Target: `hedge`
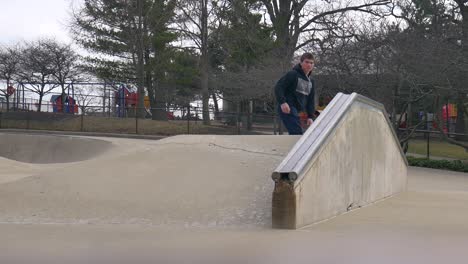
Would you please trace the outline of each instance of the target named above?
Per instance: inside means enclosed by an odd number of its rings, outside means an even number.
[[[433,160],[425,158],[417,158],[409,156],[407,158],[408,161],[410,166],[423,167],[437,169],[442,169],[454,171],[464,172],[468,172],[468,162],[464,162],[459,160]]]

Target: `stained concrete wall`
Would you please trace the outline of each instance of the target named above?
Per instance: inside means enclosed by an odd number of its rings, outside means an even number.
[[[353,209],[361,207],[393,195],[406,189],[407,179],[407,164],[397,141],[393,135],[391,128],[382,111],[361,102],[355,101],[344,114],[343,118],[339,121],[297,180],[291,183],[286,180],[276,181],[275,191],[273,195],[273,226],[280,228],[298,228],[328,219]],[[282,204],[278,203],[280,199]]]

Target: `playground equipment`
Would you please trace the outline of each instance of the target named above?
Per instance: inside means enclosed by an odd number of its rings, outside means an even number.
[[[16,90],[13,86],[8,86],[7,89],[7,95],[10,96],[14,94]]]
[[[137,90],[133,87],[129,85],[121,84],[117,91],[115,93],[114,98],[115,96],[116,113],[118,117],[125,117],[127,114],[127,110],[130,108],[135,108],[137,104],[138,100]]]
[[[137,87],[127,84],[121,84],[117,90],[114,95],[114,100],[116,107],[116,115],[121,118],[131,116],[135,116],[136,109],[138,104],[138,92]],[[151,107],[150,103],[149,96],[144,96],[144,105],[147,116],[152,116]],[[174,116],[173,112],[167,112],[167,120],[174,120]]]
[[[447,133],[454,130],[451,126],[451,125],[456,123],[457,121],[457,108],[455,104],[446,104],[442,107],[442,111],[443,129],[444,133]],[[437,123],[433,125],[437,126]]]
[[[457,108],[456,104],[452,104],[444,104],[439,111],[438,115],[441,119],[442,129],[445,133],[454,132],[454,127],[457,121]],[[433,129],[438,129],[438,123],[436,119],[435,114],[431,113],[427,113],[426,129]],[[420,121],[424,120],[426,114],[423,110],[418,113],[418,120]],[[406,113],[402,120],[402,125],[400,125],[400,128],[406,128]]]
[[[62,105],[62,95],[52,95],[50,102],[52,103],[53,107],[53,111],[54,113],[61,112],[73,114],[78,113],[78,105],[75,99],[68,95],[65,96],[64,101],[64,105]]]
[[[116,115],[119,117],[127,117],[130,113],[135,113],[138,103],[138,96],[137,89],[135,86],[127,84],[121,84],[118,89],[114,94],[114,100],[116,107]],[[149,97],[145,95],[144,102],[144,106],[147,113],[150,113],[149,108],[150,110],[150,104]]]

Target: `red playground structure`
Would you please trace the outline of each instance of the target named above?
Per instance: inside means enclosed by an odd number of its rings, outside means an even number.
[[[65,113],[73,114],[78,113],[78,105],[75,99],[74,99],[70,96],[66,96],[64,101],[64,105],[62,107],[62,104],[61,95],[53,95],[50,100],[53,106],[53,112],[58,113],[64,112]]]

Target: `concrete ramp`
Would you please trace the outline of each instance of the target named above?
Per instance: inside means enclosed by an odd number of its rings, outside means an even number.
[[[50,163],[61,163],[82,161],[90,159],[99,155],[110,149],[113,145],[109,142],[104,140],[66,136],[59,136],[24,134],[0,133],[0,157],[27,163],[43,164]]]
[[[272,217],[273,227],[278,228],[296,229],[331,218],[346,212],[375,202],[405,190],[407,182],[407,162],[383,105],[355,93],[348,95],[339,93],[325,110],[295,145],[281,163],[272,174],[275,185],[272,201]]]
[[[112,146],[110,150],[100,155],[80,162],[48,164],[26,164],[0,158],[0,223],[33,224],[132,224],[149,226],[209,228],[271,228],[271,195],[274,185],[269,176],[271,172],[281,161],[299,138],[295,136],[227,136],[187,135],[171,137],[156,141],[115,138],[106,138],[96,139],[96,143],[101,140]],[[94,140],[94,138],[75,137],[76,142],[86,145],[87,140]],[[52,145],[63,137],[51,136],[47,138]],[[55,155],[50,149],[42,155]]]

